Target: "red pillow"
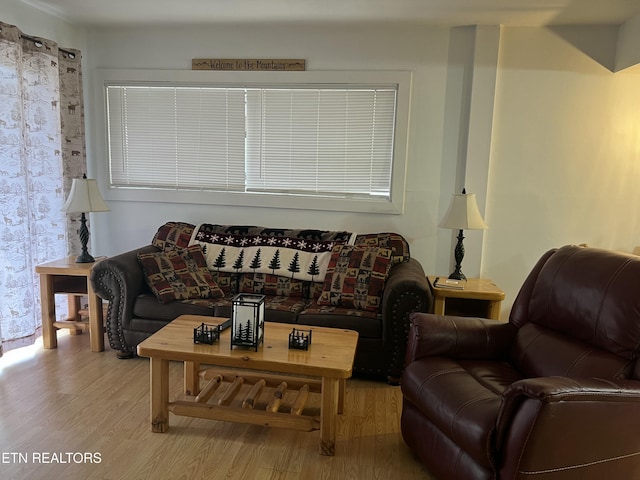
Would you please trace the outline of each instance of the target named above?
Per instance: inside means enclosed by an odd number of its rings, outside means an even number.
[[[376,312],[381,308],[383,287],[391,264],[392,251],[386,248],[349,245],[338,245],[333,248],[323,285],[323,290],[318,300],[318,305],[330,305]]]
[[[182,250],[171,250],[163,252],[138,254],[138,258],[142,266],[146,281],[158,300],[162,303],[178,300],[204,298],[217,298],[225,296],[216,283],[207,267],[205,258],[199,245],[194,245]]]

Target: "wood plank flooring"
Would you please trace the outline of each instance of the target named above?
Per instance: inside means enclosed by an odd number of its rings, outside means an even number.
[[[432,479],[427,470],[415,460],[401,438],[399,423],[402,399],[399,387],[361,379],[350,379],[347,383],[345,414],[339,417],[335,457],[319,456],[319,431],[301,432],[170,415],[170,427],[168,433],[152,433],[149,422],[149,376],[148,359],[118,360],[109,348],[99,354],[90,352],[89,335],[71,336],[59,331],[58,349],[44,350],[41,344],[31,347],[31,354],[21,361],[6,366],[7,358],[16,356],[11,352],[0,359],[0,478],[22,480],[64,478],[69,480],[218,479],[313,480]],[[182,364],[170,362],[171,397],[180,394],[182,386]]]

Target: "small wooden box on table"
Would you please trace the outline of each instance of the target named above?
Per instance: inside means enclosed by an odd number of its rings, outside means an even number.
[[[435,286],[438,276],[427,276],[434,298],[434,313],[438,315],[452,314],[466,316],[478,316],[498,320],[500,316],[501,304],[505,297],[504,291],[499,288],[489,279],[471,278],[467,279],[463,289],[459,289]]]
[[[43,346],[47,349],[57,348],[57,329],[64,328],[71,329],[72,334],[81,333],[83,329],[89,328],[91,348],[94,352],[104,351],[104,334],[102,300],[93,291],[89,277],[91,270],[96,263],[76,263],[75,257],[68,257],[36,266],[36,272],[40,277],[41,306],[42,312]],[[69,319],[62,322],[56,321],[55,302],[55,294],[67,294],[69,303]],[[88,323],[81,320],[80,297],[85,295],[88,299]]]
[[[313,343],[308,350],[289,349],[289,335],[293,326],[289,324],[269,323],[265,325],[264,342],[257,351],[230,346],[230,328],[223,331],[219,340],[212,345],[193,343],[193,329],[203,324],[223,323],[227,318],[182,315],[137,346],[138,355],[150,358],[151,412],[151,424],[153,432],[167,432],[169,424],[169,412],[179,415],[308,431],[320,429],[320,454],[334,455],[335,449],[337,414],[343,412],[346,381],[351,375],[358,335],[355,331],[331,328],[299,326],[313,331]],[[169,401],[169,364],[171,360],[184,362],[184,400]],[[301,414],[309,392],[320,393],[320,418]],[[299,391],[290,413],[279,412],[279,402],[288,387]],[[273,397],[265,410],[253,409],[263,387],[274,387]],[[241,407],[229,405],[243,384],[253,385]],[[200,370],[200,364],[252,371],[248,373],[217,373],[210,369]],[[217,404],[206,403],[223,381],[230,383]],[[208,381],[204,388],[200,389],[200,378]]]

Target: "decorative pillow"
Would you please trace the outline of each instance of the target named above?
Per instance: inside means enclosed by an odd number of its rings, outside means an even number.
[[[383,287],[391,264],[392,251],[386,248],[362,246],[337,245],[332,251],[325,278],[322,293],[317,301],[318,305],[330,305],[376,312],[381,308]]]
[[[222,297],[223,293],[214,280],[207,268],[205,259],[200,246],[195,245],[182,250],[172,250],[163,252],[138,254],[138,258],[142,266],[146,281],[157,298],[162,303],[177,300],[215,298]]]
[[[194,229],[194,225],[182,222],[167,222],[159,228],[152,240],[151,244],[163,251],[186,248],[189,244],[190,239]]]
[[[391,232],[387,233],[358,234],[353,245],[362,246],[375,246],[383,248],[388,248],[392,250],[392,266],[398,263],[407,262],[410,258],[409,244],[402,235]]]

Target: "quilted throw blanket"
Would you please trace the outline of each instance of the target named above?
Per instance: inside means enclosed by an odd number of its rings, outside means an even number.
[[[333,247],[338,244],[352,244],[356,237],[356,233],[314,230],[302,230],[279,229],[250,226],[199,224],[194,231],[189,245],[199,244],[204,252],[208,268],[213,271],[241,273],[265,273],[293,278],[300,280],[320,282],[324,279]]]

